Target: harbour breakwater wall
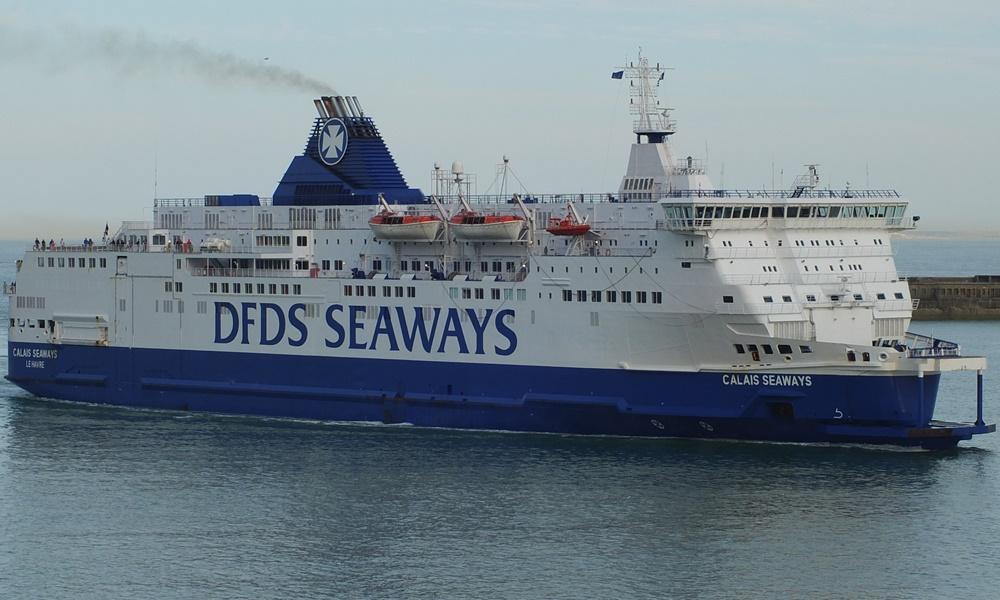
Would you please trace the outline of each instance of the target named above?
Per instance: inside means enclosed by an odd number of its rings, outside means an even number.
[[[1000,320],[1000,275],[977,275],[966,277],[909,277],[908,281],[911,298],[916,301],[913,316],[913,320]]]

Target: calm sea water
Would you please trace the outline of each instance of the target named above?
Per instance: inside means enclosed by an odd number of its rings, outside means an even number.
[[[954,452],[934,453],[867,448],[686,441],[660,441],[458,432],[297,422],[89,407],[32,398],[5,382],[0,383],[0,598],[622,598],[627,597],[996,598],[1000,563],[1000,437],[981,437]],[[1000,255],[1000,242],[916,241],[900,243],[900,270],[910,274],[999,272],[990,259]],[[966,353],[981,353],[1000,366],[1000,327],[994,323],[918,323],[916,329],[963,342]],[[937,415],[942,418],[974,418],[974,376],[957,375],[943,381]],[[0,245],[0,279],[10,279],[19,246]],[[999,374],[987,378],[988,414],[1000,418]],[[0,337],[0,373],[6,372],[6,337]],[[0,317],[6,319],[6,302],[0,299]]]

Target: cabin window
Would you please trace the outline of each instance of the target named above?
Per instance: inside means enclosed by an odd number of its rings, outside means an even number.
[[[355,288],[355,295],[358,297],[362,297],[365,295],[364,292],[364,286],[360,285],[356,285]]]
[[[264,293],[265,287],[263,283],[259,283],[261,284],[257,284],[257,294],[259,295],[263,295]]]
[[[601,291],[599,290],[594,290],[596,291],[591,291],[590,296],[590,301],[593,302],[601,302]]]
[[[655,304],[662,304],[662,292],[661,292],[656,291],[652,292],[652,302]]]
[[[647,292],[643,291],[637,291],[636,294],[637,303],[646,303],[647,301]]]
[[[164,281],[164,286],[165,292],[169,293],[173,291],[173,283],[170,281],[166,281],[165,283]]]
[[[476,288],[475,291],[475,299],[480,300],[484,299],[484,289],[482,288]]]
[[[885,294],[883,293],[878,293],[877,295],[877,299],[880,300],[885,300],[886,298]]]
[[[622,291],[621,294],[621,301],[624,303],[631,303],[632,301],[632,295],[631,291]]]
[[[54,258],[48,258],[48,259],[47,263],[48,267],[54,267],[55,263]],[[81,259],[81,261],[85,260],[86,259]]]
[[[416,288],[412,286],[408,286],[410,287],[407,287],[407,297],[411,298],[415,298],[416,294]]]
[[[691,263],[689,262],[681,262],[681,268],[690,269],[691,267]]]
[[[585,290],[579,290],[576,292],[576,296],[577,302],[587,302],[587,291]]]
[[[768,344],[764,344],[763,343],[762,348],[765,354],[770,355],[774,353],[773,350],[772,346]]]
[[[814,302],[817,300],[816,299],[815,295],[809,294],[807,295],[806,296],[806,300],[810,302]]]
[[[500,289],[496,288],[492,288],[491,291],[491,299],[494,300],[500,300]]]
[[[744,354],[745,350],[743,345],[736,343],[738,344],[734,344],[735,351],[739,354]]]
[[[268,293],[271,295],[277,295],[277,284],[271,283],[272,284],[268,284]]]
[[[863,299],[863,295],[861,294],[854,294],[853,296],[855,301],[862,301]]]
[[[465,299],[471,299],[472,297],[472,293],[471,288],[462,288],[462,298]]]
[[[308,244],[308,240],[307,236],[297,236],[296,239],[296,246],[299,247],[306,247]]]
[[[812,353],[812,351],[811,346],[807,345],[801,345],[799,346],[801,353],[805,354]]]
[[[377,295],[376,292],[376,286],[372,285],[369,285],[367,289],[368,295],[370,297],[374,297]]]
[[[723,296],[723,302],[726,303],[733,303],[734,301],[733,296]]]
[[[612,303],[617,302],[617,290],[607,290],[605,293],[606,301]]]
[[[773,303],[773,297],[771,296],[764,296],[762,300],[766,303]]]
[[[337,270],[343,270],[344,266],[343,260],[335,260],[334,263],[334,269]]]
[[[792,302],[792,297],[787,295],[783,295],[782,297],[782,301],[788,303]]]
[[[893,296],[897,299],[904,299],[904,297],[903,293],[899,292],[896,292]]]
[[[562,296],[563,300],[567,302],[571,302],[572,300],[572,290],[564,290],[566,289],[562,290]]]
[[[394,290],[395,292],[395,297],[399,297],[399,298],[403,297],[403,286],[395,286]]]
[[[792,354],[792,349],[790,345],[786,344],[779,344],[778,349],[779,353],[786,355]]]

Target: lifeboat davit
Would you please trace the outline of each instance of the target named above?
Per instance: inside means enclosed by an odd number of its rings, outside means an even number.
[[[450,228],[457,239],[477,241],[511,241],[518,240],[525,224],[525,220],[522,216],[513,215],[483,214],[470,210],[462,210],[450,219]]]
[[[369,225],[376,238],[391,241],[432,241],[436,239],[443,223],[440,217],[429,215],[405,215],[385,208],[369,220]]]
[[[567,215],[561,218],[557,217],[550,218],[546,231],[551,234],[561,236],[579,236],[588,233],[591,229],[591,225],[586,222],[586,218],[581,220],[579,215],[572,204],[567,204]]]

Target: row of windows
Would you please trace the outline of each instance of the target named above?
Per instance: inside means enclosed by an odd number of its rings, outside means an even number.
[[[837,294],[833,294],[829,296],[831,302],[841,302],[842,296]],[[734,297],[729,295],[723,295],[723,303],[734,303]],[[806,294],[806,302],[815,302],[817,297],[813,294]],[[855,301],[863,301],[864,297],[863,294],[856,293],[852,296]],[[764,303],[774,303],[774,297],[772,296],[763,296]],[[894,299],[901,300],[905,298],[902,292],[894,292]],[[782,302],[789,303],[793,301],[791,296],[787,295],[782,295]],[[886,300],[886,293],[877,293],[877,300]]]
[[[517,301],[526,301],[526,289],[500,288],[490,288],[490,300],[500,300],[509,301],[515,299],[515,292]],[[453,299],[467,299],[486,300],[486,288],[463,288],[451,287],[449,290],[449,297]]]
[[[265,295],[265,289],[267,295],[301,295],[302,289],[300,284],[253,283],[249,282],[244,283],[236,282],[232,283],[226,282],[219,283],[215,282],[209,282],[209,293],[234,294],[242,294],[251,295],[255,293],[258,295]]]
[[[820,240],[812,239],[814,240],[795,240],[795,246],[805,247],[807,244],[804,242],[808,241],[810,246],[816,247],[821,246]],[[833,239],[822,240],[825,246],[837,246],[838,244]],[[882,238],[873,238],[873,245],[884,245]],[[838,240],[840,246],[845,246],[843,239]],[[857,239],[854,240],[854,245],[860,245]]]
[[[679,205],[666,207],[667,219],[690,219],[769,218],[841,218],[902,218],[905,211],[905,205],[894,205],[853,205],[819,206],[812,205],[796,206],[701,206]]]
[[[738,343],[733,345],[736,353],[741,354],[750,353],[754,360],[760,360],[760,353],[762,349],[764,355],[773,355],[775,352],[773,346],[769,344],[761,344],[759,348],[757,344],[747,344],[744,348],[744,345]],[[793,352],[792,346],[787,344],[778,344],[777,349],[778,353],[784,355],[791,355]],[[803,354],[813,353],[810,345],[799,345],[799,352]]]
[[[682,268],[690,268],[690,263],[686,262],[681,263]],[[643,267],[639,267],[638,271],[641,275],[645,272]],[[614,267],[607,267],[609,273],[614,273]],[[600,268],[595,266],[594,269],[594,273],[600,273]],[[629,267],[624,267],[624,272],[626,275],[629,271]],[[550,265],[550,272],[554,273],[555,267]],[[654,274],[658,274],[658,267],[654,267]],[[566,273],[569,273],[569,266],[564,267]],[[580,266],[580,273],[584,273],[584,267]],[[536,267],[536,272],[540,272],[540,267]]]
[[[38,257],[38,266],[42,267],[79,268],[96,268],[99,263],[100,268],[107,268],[107,258],[102,258],[98,259],[94,258],[78,257],[47,257]]]
[[[601,290],[562,290],[562,299],[567,302],[588,302],[597,303],[602,302],[602,296],[605,302],[611,303],[615,303],[619,301],[623,303],[633,303],[633,291],[629,290],[603,290],[603,295]],[[635,303],[644,304],[650,300],[654,304],[662,304],[663,297],[662,292],[658,291],[649,292],[645,291],[635,291],[634,294]]]
[[[849,271],[860,271],[864,270],[863,265],[859,264],[849,264],[847,265]],[[839,267],[840,271],[845,271],[845,264],[840,264]],[[807,272],[810,270],[809,265],[803,265],[804,271]],[[819,271],[819,265],[813,265],[813,271]],[[829,266],[830,271],[835,271],[833,263],[827,266]]]
[[[399,285],[395,286],[387,285],[380,286],[372,285],[344,285],[344,295],[348,297],[366,297],[374,297],[378,296],[378,288],[381,287],[382,297],[395,297],[400,298],[404,297],[404,288],[405,290],[405,297],[412,298],[416,298],[416,288],[413,286],[403,286]]]
[[[811,246],[815,247],[824,246],[837,246],[839,241],[839,246],[845,246],[844,240],[831,240],[833,239],[821,240],[814,239],[810,240],[793,240],[795,246],[802,247]],[[728,240],[722,240],[722,247],[734,247],[733,242]],[[873,238],[873,245],[884,245],[882,238]],[[747,240],[747,247],[754,247],[753,240]],[[783,240],[779,239],[776,246],[783,247]],[[764,247],[769,247],[769,240],[763,240]],[[853,241],[855,246],[859,246],[860,242],[855,238]],[[823,244],[820,243],[822,240]]]
[[[258,247],[286,247],[290,245],[290,236],[284,235],[258,235],[256,238],[256,243]]]

